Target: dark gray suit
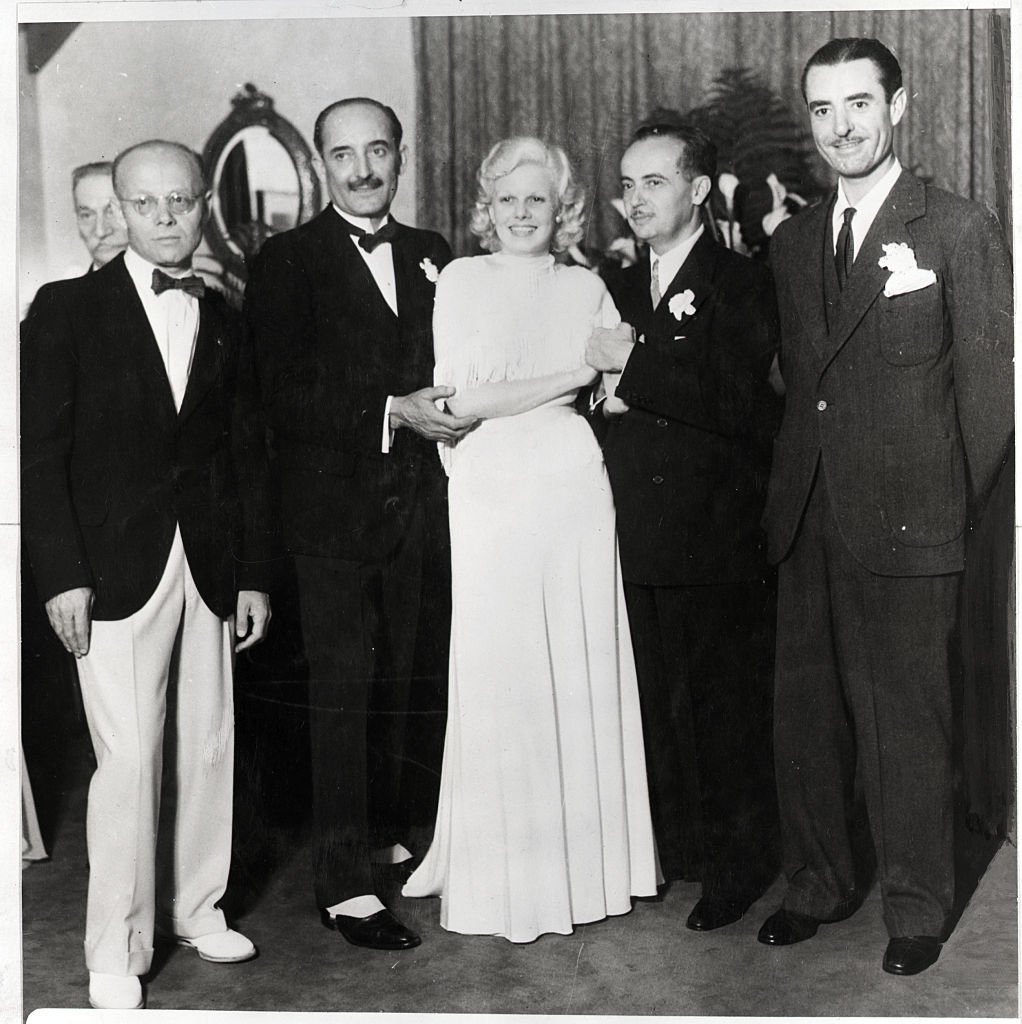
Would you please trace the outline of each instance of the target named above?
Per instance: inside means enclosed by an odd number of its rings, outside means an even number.
[[[775,447],[765,518],[771,560],[780,563],[775,739],[789,909],[823,919],[841,916],[858,902],[846,818],[857,769],[869,810],[888,929],[892,936],[942,934],[953,898],[949,655],[966,531],[993,484],[1012,438],[1012,297],[1009,259],[996,221],[977,204],[923,184],[904,171],[866,234],[843,292],[834,272],[830,204],[823,204],[781,225],[771,245],[782,327],[781,368],[787,388],[785,417]],[[891,298],[883,293],[890,273],[878,265],[885,243],[911,246],[919,268],[934,271],[935,283]]]

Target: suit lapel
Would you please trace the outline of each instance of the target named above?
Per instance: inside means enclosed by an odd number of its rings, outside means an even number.
[[[222,333],[223,323],[210,300],[200,299],[199,304],[199,321],[190,370],[178,417],[181,422],[191,413],[215,381],[221,378],[224,354]]]
[[[903,172],[873,222],[861,245],[850,275],[832,314],[830,330],[819,354],[828,364],[848,339],[884,287],[889,275],[888,271],[878,266],[885,244],[901,242],[911,246],[913,240],[906,224],[925,213],[925,195],[923,185],[906,172]]]
[[[833,259],[827,259],[827,225],[832,203],[822,203],[792,220],[792,228],[801,232],[799,243],[790,245],[789,250],[799,265],[790,268],[787,278],[791,283],[792,304],[801,323],[802,330],[822,357],[828,333],[828,313],[824,282],[825,274],[833,272]]]
[[[170,384],[159,348],[141,300],[121,255],[112,274],[112,303],[114,328],[132,366],[136,368],[145,406],[170,423],[177,414]]]
[[[350,282],[352,291],[366,296],[369,304],[375,308],[368,311],[371,318],[384,317],[395,321],[396,315],[383,295],[369,267],[345,227],[343,219],[332,206],[328,206],[321,215],[326,229],[325,243],[338,262],[337,271],[340,279]],[[392,242],[392,252],[396,253],[397,246]],[[395,279],[397,274],[397,262],[395,257]],[[397,305],[400,311],[400,291]]]
[[[666,289],[653,315],[653,330],[655,334],[664,338],[673,338],[683,329],[684,325],[694,314],[683,314],[677,316],[671,309],[671,300],[686,291],[692,291],[690,303],[697,312],[713,291],[714,270],[716,262],[716,244],[705,229]],[[647,284],[649,275],[647,268]]]
[[[399,314],[401,319],[409,323],[420,322],[423,311],[424,296],[427,290],[422,286],[428,283],[424,271],[415,261],[415,253],[410,250],[408,234],[400,224],[401,230],[392,243],[392,254]]]

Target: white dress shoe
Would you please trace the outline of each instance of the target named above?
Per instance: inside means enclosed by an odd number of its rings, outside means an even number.
[[[256,947],[249,939],[237,931],[229,929],[192,938],[176,937],[178,945],[194,948],[201,959],[216,963],[235,963],[249,960],[257,955]]]
[[[125,976],[94,972],[90,972],[89,993],[89,1003],[95,1009],[126,1010],[142,1009],[144,1004],[140,979],[135,976]]]

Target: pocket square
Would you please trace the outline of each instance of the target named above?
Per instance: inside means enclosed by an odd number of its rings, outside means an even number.
[[[884,291],[885,296],[889,298],[919,290],[928,287],[936,282],[936,273],[932,270],[916,268],[915,269],[899,271],[892,273],[885,282]]]

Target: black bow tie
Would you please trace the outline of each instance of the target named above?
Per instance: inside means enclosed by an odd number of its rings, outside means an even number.
[[[399,232],[399,225],[390,219],[384,226],[374,233],[368,232],[346,220],[346,224],[349,234],[356,237],[360,246],[367,252],[371,253],[378,246],[388,242],[392,242]]]
[[[181,278],[173,277],[157,268],[153,270],[152,289],[157,296],[169,289],[178,289],[198,298],[203,298],[205,290],[205,284],[201,277],[194,275]]]

